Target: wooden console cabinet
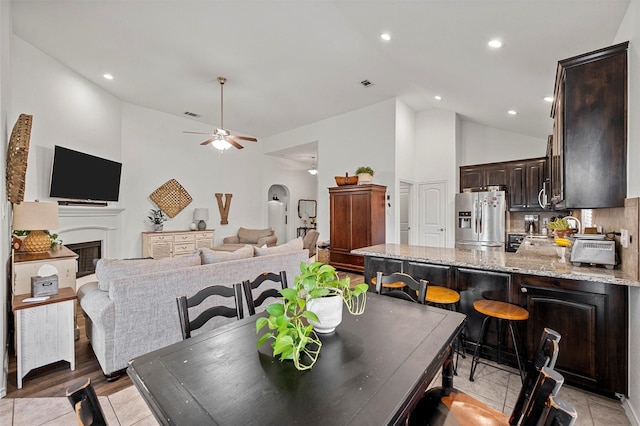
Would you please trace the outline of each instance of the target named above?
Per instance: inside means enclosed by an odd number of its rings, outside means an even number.
[[[364,271],[364,256],[350,254],[350,250],[385,243],[385,202],[386,186],[370,184],[369,185],[348,185],[329,188],[330,200],[330,264],[337,268],[356,271]]]
[[[174,231],[142,232],[142,256],[157,259],[173,257],[188,254],[200,248],[213,248],[215,231],[213,230],[201,230],[197,231]]]

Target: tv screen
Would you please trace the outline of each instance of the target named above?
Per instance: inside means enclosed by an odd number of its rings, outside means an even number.
[[[51,179],[50,192],[50,197],[84,200],[111,201],[118,201],[122,164],[117,162],[73,150],[55,145]]]

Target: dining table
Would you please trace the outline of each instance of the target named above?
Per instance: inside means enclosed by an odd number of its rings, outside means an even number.
[[[255,343],[265,331],[256,332],[255,321],[260,314],[239,320],[130,360],[127,371],[133,382],[160,424],[173,425],[376,425],[404,423],[426,390],[442,371],[442,386],[453,387],[452,344],[466,321],[465,314],[368,292],[364,314],[356,316],[344,313],[342,322],[333,333],[319,335],[322,345],[316,364],[310,370],[298,371],[290,360],[281,361],[273,356],[269,341],[258,348]]]

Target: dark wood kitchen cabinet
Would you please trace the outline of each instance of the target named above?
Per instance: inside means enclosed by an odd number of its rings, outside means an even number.
[[[529,311],[530,316],[527,322],[526,342],[527,353],[532,355],[544,327],[552,328],[561,334],[560,350],[556,368],[570,383],[613,396],[617,393],[623,395],[627,392],[627,350],[628,316],[627,312],[628,294],[627,287],[589,281],[569,280],[547,277],[513,274],[513,299]]]
[[[364,261],[363,256],[350,254],[351,250],[368,246],[385,243],[385,202],[386,186],[372,185],[351,185],[329,188],[330,202],[330,240],[329,259],[331,265],[337,268],[356,271],[364,271]]]
[[[487,186],[496,185],[507,186],[509,182],[509,173],[507,163],[491,163],[474,166],[466,166],[460,167],[460,190],[469,189],[476,191],[485,190]]]
[[[552,163],[552,202],[557,209],[622,207],[626,198],[627,176],[627,57],[628,41],[617,45],[563,60],[558,62],[551,116],[554,120]]]
[[[539,203],[538,196],[540,191],[543,187],[547,174],[546,168],[547,160],[545,156],[544,158],[533,159],[515,163],[510,163],[509,172],[510,179],[508,188],[509,206],[509,211],[540,211],[542,208]]]

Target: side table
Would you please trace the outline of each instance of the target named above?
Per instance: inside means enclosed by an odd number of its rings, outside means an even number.
[[[23,379],[27,373],[36,368],[61,360],[69,361],[71,370],[75,370],[74,325],[74,302],[76,298],[75,290],[70,287],[59,288],[59,293],[44,301],[38,302],[23,302],[23,300],[30,297],[30,293],[13,296],[12,307],[15,317],[17,368],[17,388],[22,389]]]

